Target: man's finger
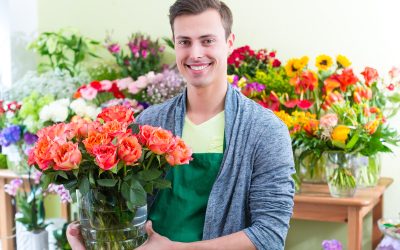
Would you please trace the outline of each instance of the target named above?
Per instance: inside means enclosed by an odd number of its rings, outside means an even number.
[[[152,223],[149,219],[149,221],[147,221],[145,226],[146,232],[149,238],[150,237],[155,233],[155,232],[152,227]]]
[[[73,250],[85,250],[84,244],[82,238],[80,231],[80,226],[79,222],[75,221],[75,222],[70,223],[67,228],[67,238],[70,245]]]

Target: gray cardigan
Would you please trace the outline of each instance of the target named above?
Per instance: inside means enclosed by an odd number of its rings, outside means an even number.
[[[203,240],[211,239],[226,235],[243,230],[249,238],[258,249],[283,249],[293,207],[294,184],[291,177],[294,172],[294,167],[290,136],[284,123],[269,110],[262,107],[244,96],[238,91],[229,85],[225,102],[225,136],[226,146],[222,163],[217,177],[210,194],[206,211],[203,233]],[[186,92],[162,104],[151,106],[140,114],[137,118],[137,123],[159,126],[172,131],[176,135],[181,136],[186,112]]]

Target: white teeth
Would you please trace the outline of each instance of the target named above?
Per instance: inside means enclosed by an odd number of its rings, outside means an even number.
[[[204,65],[202,66],[190,66],[191,69],[196,70],[202,70],[206,68],[207,66],[208,68],[208,65]]]

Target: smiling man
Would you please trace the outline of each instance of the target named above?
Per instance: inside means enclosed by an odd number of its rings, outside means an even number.
[[[149,107],[137,119],[138,123],[164,127],[182,137],[193,149],[193,160],[188,166],[172,169],[165,177],[172,181],[172,188],[159,191],[150,205],[149,221],[146,225],[148,240],[138,249],[143,250],[152,249],[283,249],[293,206],[294,185],[291,176],[294,172],[290,137],[286,127],[273,113],[248,99],[227,83],[227,58],[233,48],[234,36],[231,31],[232,23],[232,15],[230,10],[224,3],[217,0],[178,0],[170,8],[170,21],[175,45],[176,63],[180,72],[187,81],[186,92],[162,104]],[[77,229],[70,225],[68,237],[73,246],[80,246],[76,242]]]

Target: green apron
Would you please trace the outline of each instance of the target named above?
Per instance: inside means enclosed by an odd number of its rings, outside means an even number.
[[[189,164],[172,168],[167,174],[166,178],[172,182],[172,189],[164,189],[159,191],[149,213],[149,219],[152,221],[154,230],[158,233],[168,238],[173,241],[186,242],[191,242],[198,241],[202,239],[205,216],[206,209],[209,196],[222,162],[223,153],[195,153],[192,155],[193,159]]]

